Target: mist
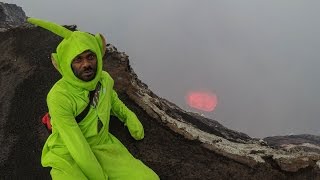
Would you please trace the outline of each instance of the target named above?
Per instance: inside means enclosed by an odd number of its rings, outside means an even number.
[[[80,30],[95,33],[99,32],[106,36],[108,42],[113,44],[119,49],[129,55],[130,62],[140,79],[144,82],[158,95],[171,101],[186,110],[198,112],[218,121],[226,127],[246,133],[253,137],[263,137],[277,135],[300,134],[312,134],[319,135],[320,86],[318,80],[320,63],[319,59],[320,41],[319,1],[277,0],[260,1],[250,0],[235,1],[189,0],[165,0],[105,1],[101,0],[89,1],[36,0],[28,1],[8,0],[4,2],[17,4],[22,7],[28,16],[49,20],[61,24],[77,24]],[[214,92],[218,99],[217,108],[212,112],[202,112],[187,106],[184,96],[191,90],[204,90]]]

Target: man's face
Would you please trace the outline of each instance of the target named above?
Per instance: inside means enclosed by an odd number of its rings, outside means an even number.
[[[72,62],[71,66],[75,76],[84,81],[90,81],[94,79],[96,74],[97,66],[97,59],[95,53],[89,50],[87,50],[75,57]]]

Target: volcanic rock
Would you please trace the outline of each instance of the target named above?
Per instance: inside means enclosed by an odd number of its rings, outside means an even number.
[[[0,31],[4,31],[11,28],[17,27],[25,23],[26,17],[25,13],[22,9],[22,8],[14,4],[9,4],[1,2],[0,3]]]

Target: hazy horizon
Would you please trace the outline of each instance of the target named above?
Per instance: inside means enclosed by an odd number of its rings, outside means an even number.
[[[319,111],[320,107],[320,86],[316,80],[319,75],[320,60],[319,62],[320,37],[316,35],[320,29],[319,15],[320,1],[276,0],[261,1],[247,0],[238,1],[182,0],[165,0],[107,1],[98,0],[89,2],[84,0],[72,1],[60,1],[36,0],[30,1],[8,0],[1,2],[13,3],[23,8],[28,16],[45,19],[60,24],[77,24],[80,30],[104,34],[109,42],[128,54],[132,67],[142,81],[146,83],[156,94],[169,100],[187,110],[198,112],[218,121],[226,127],[245,133],[253,137],[263,137],[277,135],[300,134],[311,134],[320,135]],[[185,95],[191,90],[206,90],[217,94],[218,102],[216,109],[211,113],[198,111],[187,106],[185,102]]]

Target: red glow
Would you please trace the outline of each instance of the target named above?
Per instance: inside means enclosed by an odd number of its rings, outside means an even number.
[[[192,91],[188,93],[186,97],[187,104],[191,107],[200,110],[209,112],[214,110],[217,105],[217,96],[214,94],[210,92],[202,91]]]

